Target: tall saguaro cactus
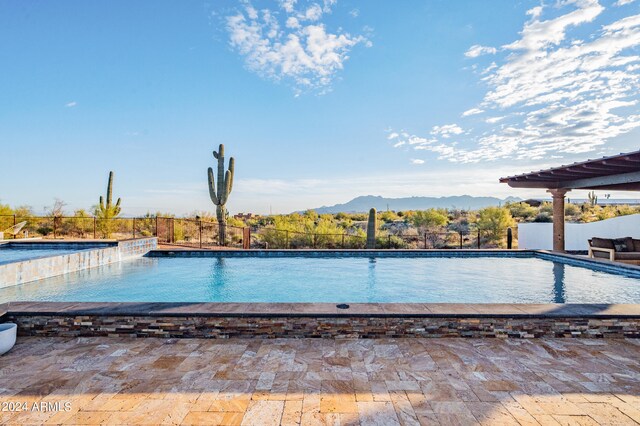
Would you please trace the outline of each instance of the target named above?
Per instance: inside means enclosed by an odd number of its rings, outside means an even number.
[[[371,208],[369,212],[369,216],[367,226],[367,232],[366,249],[375,249],[376,240],[377,220],[377,212],[375,208]]]
[[[103,196],[100,196],[99,203],[95,208],[94,213],[97,219],[100,219],[97,225],[101,234],[102,234],[104,238],[111,238],[112,233],[115,228],[115,225],[111,219],[117,218],[121,211],[120,205],[122,199],[118,198],[114,206],[112,194],[114,173],[110,170],[107,189],[106,201]]]
[[[106,199],[106,204],[103,196],[100,196],[99,201],[98,210],[99,208],[99,216],[104,219],[110,219],[115,217],[119,215],[121,210],[120,206],[121,200],[119,197],[115,205],[112,204],[112,195],[114,172],[110,170],[109,175]]]
[[[208,171],[208,180],[210,197],[216,208],[217,219],[219,224],[219,244],[224,246],[226,242],[226,209],[225,205],[232,190],[234,171],[234,157],[230,157],[228,169],[225,173],[225,168],[224,145],[220,143],[218,152],[213,151],[213,155],[217,162],[217,187],[214,177],[213,169],[209,166]]]

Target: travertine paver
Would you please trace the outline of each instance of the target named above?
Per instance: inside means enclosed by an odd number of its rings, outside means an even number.
[[[122,424],[291,425],[304,424],[383,425],[462,424],[507,425],[640,424],[640,340],[547,339],[529,340],[459,339],[384,339],[362,340],[299,339],[164,340],[160,339],[74,338],[21,338],[15,348],[0,359],[0,401],[6,411],[0,412],[0,424]]]

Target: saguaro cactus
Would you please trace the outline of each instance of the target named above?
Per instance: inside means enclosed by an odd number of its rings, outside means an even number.
[[[121,210],[120,204],[121,200],[119,197],[114,206],[112,195],[114,173],[110,170],[107,189],[106,202],[103,196],[100,196],[99,203],[96,207],[94,213],[97,219],[100,219],[98,226],[99,230],[104,238],[110,238],[115,226],[112,220],[120,214]]]
[[[114,172],[110,170],[109,175],[106,199],[106,204],[103,196],[100,195],[98,209],[99,207],[99,215],[101,218],[108,219],[114,218],[120,214],[121,209],[120,206],[121,200],[119,197],[115,205],[112,204],[112,195]]]
[[[366,249],[375,249],[376,241],[377,219],[377,213],[375,208],[370,208],[369,215],[367,227],[367,234]]]
[[[598,199],[599,198],[595,195],[595,191],[592,191],[588,193],[588,197],[589,203],[593,206],[597,205]]]
[[[219,244],[223,246],[226,244],[226,209],[225,205],[232,190],[234,171],[234,158],[230,157],[228,169],[225,174],[224,144],[220,144],[218,152],[213,151],[214,158],[217,159],[217,187],[214,177],[213,170],[210,166],[208,169],[208,180],[210,197],[214,205],[216,205],[216,213],[219,226]]]

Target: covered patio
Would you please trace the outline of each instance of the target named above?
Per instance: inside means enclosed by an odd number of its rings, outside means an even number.
[[[640,191],[640,150],[632,152],[580,162],[548,169],[508,177],[500,178],[500,183],[505,183],[514,188],[544,188],[552,195],[553,205],[553,251],[565,252],[565,195],[573,189],[588,190]]]

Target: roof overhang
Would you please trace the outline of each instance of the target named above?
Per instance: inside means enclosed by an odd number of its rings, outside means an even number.
[[[640,150],[629,153],[580,162],[530,173],[501,178],[500,182],[515,188],[580,189],[619,190],[640,191]]]

